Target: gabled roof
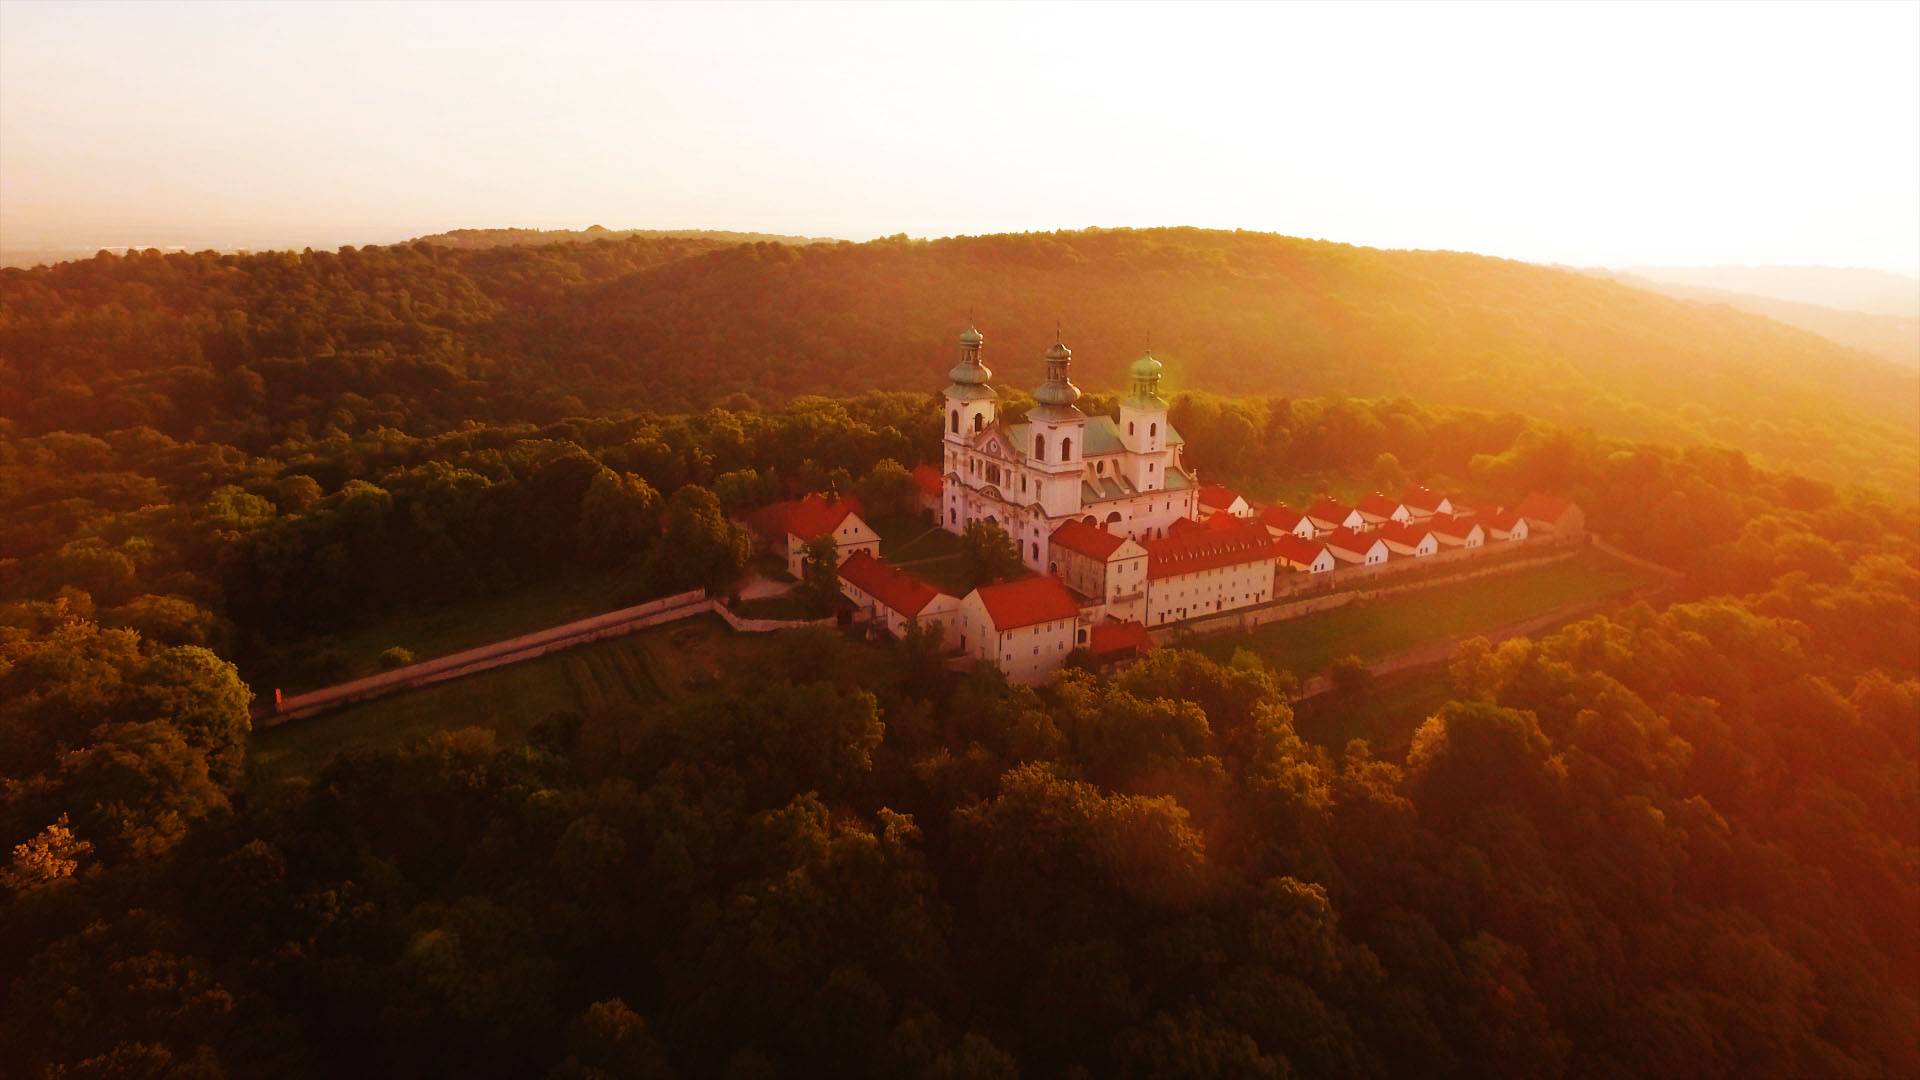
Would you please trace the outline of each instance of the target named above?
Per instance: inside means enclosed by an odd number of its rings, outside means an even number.
[[[1258,516],[1259,520],[1270,526],[1290,532],[1298,526],[1305,516],[1277,502],[1261,509]]]
[[[1286,533],[1273,539],[1273,544],[1276,555],[1291,562],[1312,565],[1325,550],[1325,545],[1319,541],[1306,539],[1291,533]]]
[[[1536,492],[1528,495],[1516,506],[1516,511],[1520,516],[1547,521],[1555,521],[1573,507],[1572,501],[1562,497]]]
[[[1077,618],[1080,610],[1078,603],[1061,580],[1050,575],[1034,575],[1006,582],[983,586],[975,590],[996,630],[1001,632],[1046,622]]]
[[[1146,627],[1138,621],[1104,622],[1091,627],[1088,650],[1097,657],[1106,657],[1130,652],[1143,653],[1155,648],[1155,644]]]
[[[1143,542],[1149,556],[1148,578],[1154,580],[1229,566],[1274,559],[1275,551],[1272,539],[1262,524],[1240,521],[1230,529],[1189,529],[1162,539]]]
[[[1479,519],[1489,527],[1503,532],[1510,531],[1527,516],[1516,510],[1510,510],[1502,508],[1483,515]]]
[[[1416,548],[1432,531],[1429,523],[1422,522],[1408,523],[1395,521],[1382,526],[1375,534],[1383,540]]]
[[[1127,538],[1113,534],[1105,529],[1079,520],[1070,520],[1055,529],[1051,536],[1051,543],[1104,562],[1117,550],[1127,542]]]
[[[1337,525],[1345,520],[1352,511],[1352,509],[1328,496],[1322,496],[1311,505],[1306,512],[1306,516],[1315,520],[1332,522]]]
[[[1437,512],[1442,502],[1446,500],[1444,494],[1435,492],[1424,486],[1415,485],[1407,487],[1402,493],[1401,502],[1407,506],[1429,512]]]
[[[923,493],[939,495],[944,491],[944,478],[938,469],[928,463],[920,463],[912,471],[912,481]]]
[[[753,512],[747,519],[748,525],[773,540],[782,540],[791,535],[807,540],[833,533],[849,514],[860,514],[860,505],[856,497],[832,498],[814,492],[801,499],[778,502]]]
[[[1377,492],[1366,496],[1359,501],[1356,507],[1362,514],[1380,518],[1391,518],[1398,511],[1402,509],[1402,503]]]
[[[908,617],[920,615],[941,593],[932,584],[876,558],[863,550],[846,559],[839,568],[839,577],[870,595],[879,603]]]
[[[1438,534],[1455,538],[1466,538],[1478,524],[1473,518],[1448,515],[1436,515],[1425,523],[1429,529]]]
[[[1339,528],[1320,538],[1320,542],[1330,548],[1362,556],[1371,551],[1375,544],[1383,543],[1378,534],[1372,533],[1360,533],[1350,528]]]
[[[1224,509],[1229,507],[1237,500],[1242,499],[1239,494],[1224,486],[1217,484],[1201,484],[1197,490],[1198,500],[1202,505]]]

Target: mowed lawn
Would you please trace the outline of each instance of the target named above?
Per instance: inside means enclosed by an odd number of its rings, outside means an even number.
[[[378,656],[387,648],[398,646],[409,649],[417,660],[426,660],[611,611],[638,601],[629,597],[634,585],[629,573],[618,571],[575,575],[450,605],[427,612],[399,614],[369,626],[300,642],[294,649],[307,654],[326,650],[339,654],[343,664],[337,676],[307,685],[290,673],[278,685],[289,694],[362,677],[380,670]],[[269,672],[264,681],[254,681],[256,691],[270,698],[274,683]]]
[[[537,723],[556,712],[573,711],[588,717],[626,715],[679,694],[691,681],[714,676],[742,645],[720,620],[710,615],[658,627],[321,714],[256,732],[249,743],[249,764],[255,784],[268,784],[290,776],[311,775],[342,749],[352,746],[396,746],[437,731],[476,726],[495,730],[504,745],[522,739]]]
[[[1627,592],[1652,581],[1645,572],[1591,549],[1584,549],[1573,558],[1555,563],[1353,604],[1291,620],[1264,625],[1251,632],[1230,631],[1193,637],[1181,644],[1221,661],[1229,660],[1237,648],[1248,647],[1277,669],[1290,670],[1303,679],[1324,672],[1334,660],[1352,653],[1368,661]]]
[[[882,558],[954,595],[965,595],[976,585],[961,553],[960,537],[928,521],[919,513],[878,519],[870,523],[880,535]]]

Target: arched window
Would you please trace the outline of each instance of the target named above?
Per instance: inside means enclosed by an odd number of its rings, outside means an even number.
[[[959,414],[957,409],[952,411],[950,419],[950,430],[955,433],[959,433]]]
[[[1131,435],[1135,434],[1135,424],[1133,421],[1129,421],[1128,426],[1128,434]]]
[[[1031,548],[1032,558],[1037,561],[1039,558],[1039,552],[1037,542],[1033,542]]]
[[[1096,463],[1096,471],[1101,474],[1104,474],[1106,461],[1101,460]]]
[[[1116,511],[1108,514],[1106,521],[1110,524],[1121,521],[1121,514]]]
[[[953,509],[949,509],[949,515],[950,523],[957,523],[957,510]]]
[[[989,483],[997,485],[1000,483],[1000,471],[997,465],[989,464],[987,468],[987,478]]]
[[[1072,442],[1070,438],[1064,438],[1061,443],[1061,461],[1069,461],[1072,457]]]
[[[977,433],[983,429],[983,413],[976,412],[973,418],[973,430]]]
[[[1150,423],[1149,432],[1150,437],[1154,437],[1157,436],[1157,422]]]
[[[1036,460],[1045,461],[1045,449],[1044,436],[1036,433],[1034,444],[1034,456]]]

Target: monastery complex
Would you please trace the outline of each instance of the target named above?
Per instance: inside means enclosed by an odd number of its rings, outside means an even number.
[[[1168,420],[1169,403],[1161,396],[1162,362],[1148,352],[1129,366],[1129,390],[1114,416],[1085,414],[1070,373],[1071,350],[1058,340],[1043,354],[1044,377],[1023,419],[1004,418],[983,354],[984,336],[971,326],[959,337],[959,355],[943,394],[942,460],[915,469],[922,510],[938,526],[958,535],[977,522],[998,527],[1017,545],[1028,576],[985,584],[958,598],[880,558],[881,536],[861,516],[857,500],[814,495],[762,509],[748,521],[798,578],[809,542],[831,536],[836,548],[842,594],[869,625],[898,637],[914,624],[940,626],[945,646],[1027,684],[1045,681],[1078,649],[1099,662],[1125,659],[1153,646],[1152,632],[1333,587],[1335,580],[1394,572],[1413,560],[1458,558],[1536,537],[1575,542],[1584,534],[1584,517],[1578,506],[1553,496],[1531,495],[1518,506],[1480,514],[1422,486],[1410,488],[1397,499],[1376,493],[1349,507],[1327,496],[1298,511],[1281,504],[1258,506],[1222,485],[1204,484],[1182,460],[1184,441]]]

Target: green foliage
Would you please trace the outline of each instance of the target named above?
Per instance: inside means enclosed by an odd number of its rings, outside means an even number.
[[[824,535],[808,540],[803,549],[803,564],[801,581],[798,587],[817,608],[828,608],[840,595],[838,572],[838,548],[832,536]]]
[[[1027,573],[1017,544],[997,523],[977,520],[966,524],[961,537],[961,553],[968,574],[975,581],[983,584],[1021,576]]]

